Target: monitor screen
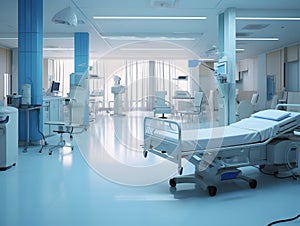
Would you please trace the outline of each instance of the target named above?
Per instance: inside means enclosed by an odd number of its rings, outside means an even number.
[[[52,94],[54,92],[58,92],[59,90],[60,83],[58,82],[52,81],[51,90]]]
[[[226,75],[227,73],[227,62],[221,62],[217,64],[217,69],[216,67],[217,71],[217,74],[222,75]]]

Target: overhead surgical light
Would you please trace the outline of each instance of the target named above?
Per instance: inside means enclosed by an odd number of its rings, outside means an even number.
[[[57,13],[56,13],[52,19],[53,22],[59,24],[64,24],[70,26],[77,26],[78,21],[75,13],[71,7],[70,6],[61,10]]]

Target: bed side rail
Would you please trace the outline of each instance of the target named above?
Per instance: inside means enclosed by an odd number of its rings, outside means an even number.
[[[147,153],[150,152],[163,158],[170,160],[178,165],[178,172],[181,176],[183,170],[182,163],[182,153],[180,149],[181,145],[182,133],[180,124],[174,121],[164,119],[145,117],[144,122],[144,152],[143,150],[144,157],[147,157]]]
[[[300,126],[300,116],[298,117],[296,117],[295,120],[292,121],[287,123],[288,124],[281,125],[279,131],[277,132],[289,131],[287,130],[292,130]],[[277,110],[281,110],[279,109],[282,108],[286,109],[288,107],[292,108],[287,110],[290,112],[296,112],[300,114],[300,104],[277,104],[275,109]]]
[[[298,108],[300,112],[300,104],[277,104],[275,108],[277,110],[279,110],[279,107],[289,107]]]
[[[168,142],[176,144],[179,144],[181,140],[181,128],[179,124],[177,122],[169,120],[156,118],[146,117],[145,116],[144,123],[144,148],[146,149],[150,149],[154,148],[153,144],[151,142],[152,138],[153,139],[161,140],[161,142]]]

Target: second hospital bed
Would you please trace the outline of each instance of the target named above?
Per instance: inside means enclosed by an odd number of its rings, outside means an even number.
[[[150,152],[176,163],[178,166],[178,173],[181,175],[183,171],[182,159],[185,158],[195,166],[195,174],[169,179],[170,186],[174,187],[179,183],[183,183],[190,182],[198,184],[212,196],[216,195],[217,189],[216,184],[221,181],[239,178],[248,181],[250,188],[255,188],[257,184],[256,180],[243,176],[239,167],[258,165],[286,165],[297,168],[300,163],[299,142],[294,137],[293,131],[300,125],[300,113],[277,110],[265,110],[254,114],[248,118],[224,127],[220,127],[199,129],[182,129],[181,125],[174,121],[146,117],[144,121],[144,158]]]

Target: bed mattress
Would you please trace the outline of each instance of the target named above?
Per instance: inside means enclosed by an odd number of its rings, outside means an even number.
[[[268,118],[268,116],[271,116],[272,110],[267,110],[265,112],[265,117],[261,117],[262,113],[260,111],[260,117],[256,117],[256,114],[251,117],[232,124],[228,126],[211,128],[200,129],[182,130],[181,150],[184,151],[225,147],[262,142],[266,141],[268,139],[275,137],[280,133],[284,133],[299,125],[300,121],[300,113],[289,112],[287,116],[276,120],[273,118]],[[279,112],[277,110],[273,110],[274,111]],[[282,113],[286,114],[287,112]]]

